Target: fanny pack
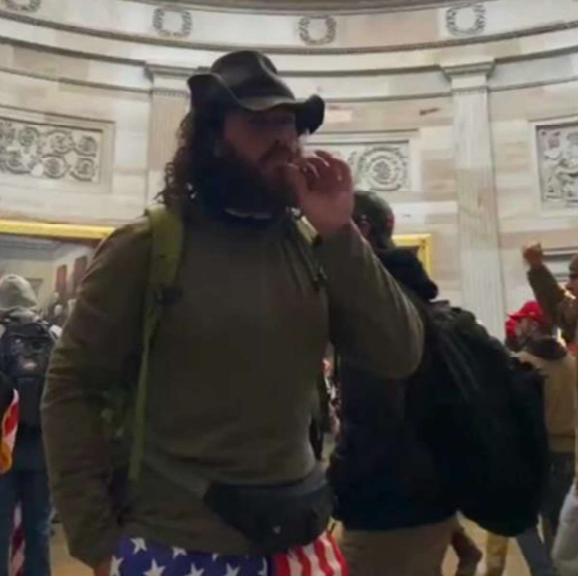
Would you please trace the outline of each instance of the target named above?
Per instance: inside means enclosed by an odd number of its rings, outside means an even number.
[[[321,535],[328,525],[332,511],[333,499],[331,490],[326,480],[325,473],[321,466],[316,465],[312,472],[306,477],[298,482],[272,486],[240,486],[212,482],[203,499],[206,505],[220,517],[225,523],[239,531],[265,554],[280,553],[297,546],[304,546],[311,543]]]
[[[226,524],[240,532],[264,555],[280,553],[292,548],[309,544],[318,538],[325,530],[330,520],[334,501],[332,491],[327,481],[323,467],[317,462],[309,474],[299,481],[281,484],[260,486],[235,485],[209,480],[203,472],[190,464],[184,467],[175,468],[174,460],[168,458],[152,448],[145,453],[143,461],[157,473],[183,488],[199,499]]]

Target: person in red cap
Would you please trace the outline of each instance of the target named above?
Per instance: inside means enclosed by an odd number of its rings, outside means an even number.
[[[523,349],[518,354],[521,360],[529,363],[542,372],[545,377],[544,395],[546,423],[549,435],[552,465],[550,486],[544,504],[544,529],[547,547],[551,550],[553,537],[557,530],[559,517],[565,494],[571,486],[574,475],[575,428],[577,419],[576,404],[576,363],[562,344],[553,334],[553,325],[536,300],[527,303],[511,317],[517,322],[517,335]]]
[[[519,348],[517,355],[522,361],[531,364],[545,376],[544,397],[546,424],[549,436],[552,464],[548,488],[543,501],[542,523],[544,538],[542,543],[536,529],[531,529],[516,537],[533,576],[557,574],[551,562],[550,557],[565,496],[572,483],[573,476],[576,411],[576,369],[574,360],[554,334],[553,325],[537,301],[528,301],[516,312],[510,315],[506,324],[507,336]],[[486,576],[499,576],[503,573],[507,548],[507,539],[490,534],[487,547],[488,555]]]
[[[568,280],[565,287],[561,286],[545,264],[543,248],[540,243],[534,243],[524,248],[523,255],[529,267],[528,276],[529,281],[537,300],[559,328],[570,349],[576,349],[578,328],[578,254],[571,259],[568,268]],[[576,448],[575,470],[576,480],[573,486],[569,491],[564,504],[560,520],[560,529],[554,549],[554,555],[558,569],[563,576],[578,576],[578,507],[578,442]],[[578,437],[578,421],[576,424]]]

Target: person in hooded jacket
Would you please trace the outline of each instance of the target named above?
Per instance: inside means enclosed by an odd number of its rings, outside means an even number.
[[[574,256],[569,263],[568,272],[568,281],[563,288],[546,265],[544,252],[540,243],[535,243],[524,248],[523,252],[524,258],[529,267],[528,279],[536,298],[544,310],[560,330],[569,350],[576,352],[576,348],[578,321],[578,255]],[[561,513],[559,521],[559,528],[553,550],[554,559],[561,576],[578,576],[578,443],[577,441],[575,453],[575,482],[568,491]],[[576,426],[578,439],[578,420]]]
[[[552,461],[549,483],[544,499],[541,517],[543,540],[534,526],[516,537],[532,576],[549,576],[558,574],[550,556],[564,498],[572,483],[573,475],[576,410],[576,363],[564,345],[555,337],[552,323],[536,300],[524,303],[520,310],[509,316],[508,324],[511,335],[518,344],[517,356],[540,371],[544,377],[544,408]],[[500,576],[504,573],[508,546],[508,538],[489,534],[487,546],[487,569],[484,576]]]
[[[342,548],[350,567],[352,576],[439,576],[445,554],[451,543],[459,558],[457,574],[465,576],[474,574],[482,555],[468,535],[458,524],[455,517],[456,507],[436,471],[432,456],[420,438],[411,418],[410,397],[420,395],[412,379],[391,380],[385,387],[383,379],[342,359],[338,364],[338,378],[341,395],[341,429],[328,473],[337,498],[336,516],[344,525]],[[426,304],[438,298],[438,289],[412,250],[396,247],[392,238],[395,220],[393,212],[385,201],[372,192],[355,192],[354,220],[384,266],[404,289]],[[420,370],[433,361],[426,349]]]
[[[50,576],[49,546],[51,505],[41,429],[21,422],[17,434],[11,470],[0,476],[0,576],[9,576],[9,557],[13,528],[14,514],[17,503],[21,504],[24,536],[26,547],[23,576]],[[32,324],[37,324],[45,334],[44,341],[55,340],[59,334],[59,328],[45,325],[38,314],[38,302],[30,282],[19,276],[11,274],[0,279],[0,371],[5,382],[14,384],[14,375],[10,370],[15,366],[10,360],[13,353],[32,366],[31,373],[38,369],[41,379],[47,366],[51,345],[49,341],[45,349],[38,345],[40,339],[29,346],[25,341],[19,341],[17,351],[11,349],[15,346],[7,343],[8,326]],[[24,410],[21,405],[21,421]],[[38,412],[40,400],[38,396]]]
[[[518,353],[520,359],[531,364],[545,376],[544,398],[546,423],[549,435],[552,464],[548,489],[545,495],[543,517],[545,543],[550,552],[557,532],[560,514],[565,497],[574,480],[574,451],[576,439],[575,430],[577,416],[576,363],[565,347],[553,334],[553,326],[537,302],[527,302],[518,313],[520,339],[523,343],[522,351]]]

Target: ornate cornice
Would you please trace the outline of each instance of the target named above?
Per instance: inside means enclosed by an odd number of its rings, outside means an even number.
[[[261,14],[294,15],[313,14],[317,15],[329,12],[333,14],[357,14],[401,12],[448,7],[463,4],[463,0],[357,0],[354,4],[349,0],[277,0],[273,2],[269,0],[224,0],[171,0],[171,4],[192,9],[233,13],[244,13],[257,11]],[[156,4],[159,0],[132,0],[147,4]]]
[[[269,54],[308,55],[339,55],[385,53],[413,51],[454,47],[495,42],[511,39],[515,39],[578,28],[578,20],[573,20],[527,28],[525,29],[488,35],[453,38],[438,41],[399,45],[383,46],[351,47],[327,47],[294,46],[262,45],[258,48]],[[144,44],[219,52],[233,50],[239,48],[248,48],[244,45],[220,43],[204,43],[172,37],[156,37],[151,35],[135,34],[117,31],[93,29],[61,22],[39,18],[23,13],[0,9],[0,18],[55,30],[114,40],[132,42]],[[11,41],[6,36],[3,41]]]
[[[453,94],[469,94],[482,92],[488,90],[488,79],[495,67],[495,60],[491,58],[485,58],[474,61],[464,62],[450,62],[441,64],[441,68],[451,82],[452,90]]]
[[[446,75],[451,78],[461,76],[482,75],[488,78],[495,66],[495,60],[491,58],[468,62],[461,62],[451,63],[453,62],[442,63],[441,67]]]

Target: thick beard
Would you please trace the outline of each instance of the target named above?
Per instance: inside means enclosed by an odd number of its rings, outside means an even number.
[[[219,213],[234,211],[249,214],[266,214],[275,215],[283,212],[293,205],[291,198],[283,179],[280,174],[277,182],[271,183],[254,167],[250,165],[235,152],[230,146],[225,146],[219,158],[212,154],[201,160],[197,158],[197,165],[195,170],[194,187],[199,196],[208,207]]]

